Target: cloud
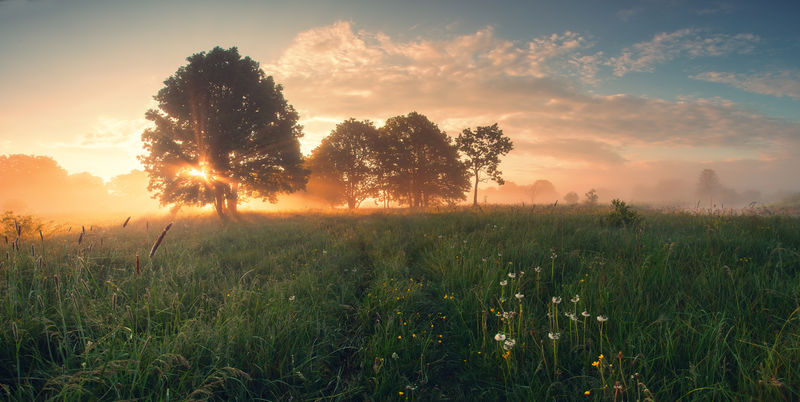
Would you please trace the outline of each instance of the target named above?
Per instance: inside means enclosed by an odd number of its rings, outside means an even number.
[[[779,71],[767,72],[749,74],[734,73],[724,72],[708,72],[691,76],[694,79],[727,84],[740,89],[750,92],[778,97],[788,97],[796,100],[800,98],[800,70],[783,70]]]
[[[637,43],[623,50],[620,56],[610,58],[606,63],[613,68],[615,76],[622,76],[630,72],[651,72],[656,64],[664,63],[679,57],[685,57],[694,58],[699,57],[720,56],[737,53],[747,53],[753,50],[760,39],[756,35],[745,33],[732,35],[728,34],[709,34],[706,30],[688,28],[669,33],[661,33],[656,35],[649,41]]]
[[[727,14],[731,13],[736,10],[736,6],[730,3],[722,2],[718,2],[712,7],[705,8],[697,10],[696,13],[698,15],[706,15]]]
[[[581,73],[591,77],[604,62],[602,53],[592,51],[591,41],[573,31],[544,36],[518,43],[498,37],[490,27],[472,33],[438,40],[420,38],[401,42],[381,33],[357,31],[348,23],[339,23],[302,32],[282,55],[264,69],[284,85],[286,98],[299,109],[306,132],[304,151],[312,149],[339,122],[349,117],[374,120],[379,126],[386,118],[416,110],[424,114],[453,136],[465,128],[497,122],[515,144],[515,150],[503,160],[507,179],[523,182],[531,177],[582,177],[593,186],[605,176],[614,178],[633,168],[660,174],[664,172],[651,167],[656,160],[695,164],[739,160],[767,163],[792,158],[791,152],[800,149],[800,122],[770,117],[724,99],[687,98],[675,101],[620,94],[596,96],[583,89]],[[754,45],[756,38],[746,35],[705,35],[700,31],[690,30],[655,37],[652,47],[662,49],[671,57],[725,54],[739,50],[734,44]],[[628,68],[641,68],[667,58],[653,56],[643,60],[645,46],[632,46],[630,60],[640,60]]]
[[[71,141],[53,143],[49,146],[53,148],[70,148],[97,149],[118,148],[134,154],[141,150],[141,135],[145,128],[149,127],[152,124],[143,118],[126,120],[109,117],[100,117],[94,125],[91,131],[75,138]]]
[[[644,9],[641,7],[634,7],[632,8],[619,10],[616,14],[619,19],[625,22],[629,21],[630,19],[636,15],[641,13]]]

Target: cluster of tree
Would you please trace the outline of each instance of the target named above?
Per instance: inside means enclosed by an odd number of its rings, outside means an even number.
[[[425,116],[415,112],[405,115],[392,117],[379,129],[370,121],[347,120],[339,124],[312,152],[307,165],[311,173],[308,191],[335,205],[346,204],[349,209],[357,208],[365,199],[374,199],[386,206],[391,202],[412,207],[422,207],[465,200],[470,184],[470,177],[474,179],[473,203],[477,205],[477,186],[480,181],[491,179],[501,184],[503,180],[498,168],[499,156],[511,151],[512,144],[496,125],[466,129],[453,141]]]
[[[347,120],[338,125],[305,162],[300,152],[299,138],[303,136],[296,111],[283,97],[282,88],[260,69],[258,63],[247,57],[242,58],[236,48],[224,49],[217,47],[208,53],[202,52],[188,58],[188,63],[165,81],[165,85],[155,97],[159,108],[147,112],[146,117],[155,124],[141,135],[146,153],[140,159],[150,177],[148,189],[156,194],[162,204],[199,205],[213,204],[220,218],[235,214],[237,204],[244,198],[255,198],[274,202],[278,193],[290,193],[305,187],[311,174],[309,188],[332,204],[356,208],[367,198],[414,207],[421,207],[464,200],[470,177],[474,177],[477,204],[477,183],[488,178],[502,184],[501,173],[498,169],[499,157],[509,152],[513,145],[496,125],[464,130],[454,142],[428,118],[416,112],[390,118],[383,127],[377,128],[369,121]]]

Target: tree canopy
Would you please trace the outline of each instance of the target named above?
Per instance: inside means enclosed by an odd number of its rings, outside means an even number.
[[[474,179],[473,205],[477,205],[477,195],[478,183],[486,180],[480,178],[481,174],[485,174],[500,185],[504,184],[502,173],[498,168],[500,156],[505,155],[513,149],[513,145],[509,138],[505,136],[496,123],[490,126],[478,126],[474,132],[467,127],[456,139],[457,148],[466,155],[466,163]]]
[[[465,164],[459,160],[458,150],[447,135],[425,116],[412,111],[409,115],[390,117],[380,131],[379,142],[379,180],[383,183],[381,187],[400,203],[415,207],[434,205],[443,202],[453,202],[465,199],[464,193],[470,187]]]
[[[145,117],[156,125],[142,134],[146,155],[139,157],[150,177],[148,189],[153,191],[162,204],[213,205],[219,217],[236,213],[238,204],[243,198],[254,197],[275,202],[277,193],[294,191],[304,188],[308,172],[304,169],[299,140],[303,136],[296,111],[283,97],[282,87],[260,69],[258,63],[248,57],[241,58],[237,48],[224,49],[217,47],[207,53],[201,52],[187,58],[188,64],[181,67],[164,82],[165,86],[154,96],[159,108],[149,110]]]
[[[327,192],[327,198],[333,203],[344,201],[350,209],[357,208],[364,199],[377,195],[378,186],[377,179],[378,162],[376,157],[377,151],[378,129],[369,120],[359,121],[351,118],[339,124],[331,132],[312,153],[307,166],[314,172],[313,177],[315,181],[320,179],[324,185],[337,190]]]

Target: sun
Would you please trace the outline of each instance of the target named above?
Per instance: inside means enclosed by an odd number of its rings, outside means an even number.
[[[201,178],[206,181],[208,178],[207,172],[203,170],[197,169],[191,169],[187,171],[187,175],[196,177]]]

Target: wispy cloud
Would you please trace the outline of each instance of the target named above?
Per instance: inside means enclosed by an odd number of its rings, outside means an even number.
[[[704,30],[687,28],[669,33],[661,33],[654,36],[651,40],[637,43],[623,50],[620,56],[610,58],[606,63],[613,68],[615,76],[622,76],[630,72],[651,72],[656,65],[681,57],[695,58],[699,57],[720,56],[737,53],[747,53],[753,50],[759,41],[759,37],[753,34],[746,33],[736,34],[712,34]]]
[[[152,124],[143,118],[130,120],[125,120],[109,117],[100,117],[95,124],[92,130],[75,138],[70,141],[64,142],[56,142],[49,145],[52,148],[68,148],[99,149],[118,148],[132,154],[137,154],[141,149],[141,133]]]
[[[718,2],[711,7],[703,8],[696,11],[697,15],[709,15],[724,14],[731,13],[736,10],[736,6],[730,3],[724,2]]]
[[[694,79],[726,84],[750,92],[779,97],[787,97],[795,99],[800,99],[800,70],[782,70],[778,71],[748,74],[724,72],[708,72],[691,76]]]
[[[643,11],[643,7],[631,7],[633,8],[624,9],[617,11],[617,17],[621,20],[626,22],[633,18],[635,16]]]
[[[491,28],[447,39],[399,41],[381,33],[357,31],[348,23],[338,23],[301,33],[279,59],[264,68],[284,85],[287,98],[300,109],[307,135],[304,139],[312,148],[341,120],[351,117],[376,121],[415,110],[428,116],[452,136],[465,128],[497,122],[517,145],[514,153],[508,157],[507,173],[517,175],[515,180],[530,176],[532,171],[556,172],[569,168],[571,175],[589,174],[594,169],[619,169],[658,159],[673,160],[671,155],[680,154],[693,161],[707,163],[709,153],[686,151],[698,149],[714,149],[712,160],[771,159],[785,157],[786,149],[800,149],[800,123],[767,116],[728,101],[716,99],[686,99],[671,101],[619,94],[607,96],[592,95],[581,88],[575,77],[587,68],[592,76],[603,59],[602,53],[591,54],[590,42],[579,34],[568,32],[540,37],[524,43],[514,42],[497,37]],[[756,39],[731,35],[706,35],[689,30],[672,35],[680,38],[658,37],[656,41],[680,55],[723,54],[737,49],[732,42],[752,45]],[[565,66],[572,69],[570,75],[556,70]]]

